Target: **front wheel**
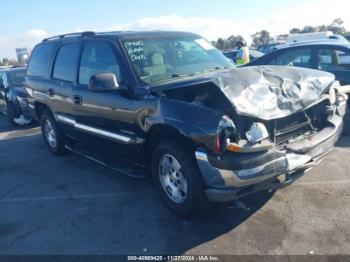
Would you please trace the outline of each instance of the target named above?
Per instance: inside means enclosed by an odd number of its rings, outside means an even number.
[[[49,111],[45,111],[42,116],[41,119],[41,129],[44,140],[50,152],[56,155],[62,155],[66,153],[67,153],[67,151],[65,147],[66,141],[65,137],[61,130],[59,128],[56,122],[56,121],[52,115]]]
[[[193,152],[185,147],[182,143],[178,143],[168,140],[164,140],[157,144],[152,157],[152,175],[154,183],[158,190],[163,201],[169,209],[178,215],[186,217],[192,216],[201,211],[205,210],[208,206],[208,201],[205,192],[205,185],[195,160]]]

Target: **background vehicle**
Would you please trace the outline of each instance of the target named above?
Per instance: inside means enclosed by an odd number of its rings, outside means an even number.
[[[272,43],[258,46],[257,48],[257,52],[258,51],[264,54],[267,54],[275,50],[277,46],[279,46],[285,44],[285,42],[279,42],[277,43]]]
[[[327,32],[306,33],[300,34],[291,34],[287,39],[287,44],[295,43],[299,43],[307,41],[324,41],[335,40],[347,42],[346,38],[341,35],[337,34],[334,34],[334,33],[330,31],[325,31]]]
[[[238,55],[238,50],[225,50],[227,51],[223,51],[223,53],[226,57],[230,59],[235,63],[236,63],[237,53]],[[256,50],[250,49],[252,50],[249,50],[250,61],[252,61],[264,55],[265,54]]]
[[[336,78],[342,85],[350,85],[350,43],[329,42],[326,43],[301,44],[277,50],[271,53],[257,59],[248,64],[247,66],[262,65],[273,65],[294,66],[310,68],[326,71],[334,74]]]
[[[3,69],[0,73],[0,111],[5,114],[7,114],[8,119],[11,124],[26,124],[31,122],[31,116],[29,112],[28,107],[26,96],[25,85],[26,67],[20,67],[18,68],[13,68]]]
[[[346,98],[341,92],[333,97],[330,91],[336,88],[333,74],[308,69],[251,67],[235,68],[222,53],[200,36],[192,33],[155,31],[147,32],[83,33],[59,36],[46,39],[35,47],[29,62],[26,81],[29,107],[35,117],[40,120],[43,137],[48,149],[56,155],[72,151],[135,178],[144,178],[151,171],[154,183],[166,205],[177,214],[186,216],[195,214],[206,207],[209,201],[227,202],[263,190],[277,189],[291,183],[316,164],[315,159],[319,159],[332,149],[342,129],[342,119],[346,104]],[[298,88],[290,89],[293,100],[282,92],[273,92],[262,78],[267,74],[272,84],[287,76],[292,86],[302,82],[311,99],[300,93]],[[277,95],[275,101],[284,101],[284,103],[270,103],[267,111],[263,105]],[[286,175],[283,181],[275,179],[282,174]],[[331,105],[338,110],[325,110]],[[275,84],[276,89],[283,88]]]

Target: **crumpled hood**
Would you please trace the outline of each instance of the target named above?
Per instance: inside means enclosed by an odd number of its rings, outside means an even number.
[[[254,117],[266,120],[281,118],[303,110],[318,100],[322,94],[326,92],[335,79],[334,75],[321,71],[309,69],[277,66],[255,66],[249,67],[237,68],[223,73],[216,77],[213,82],[217,85],[234,106],[237,113],[243,115]]]

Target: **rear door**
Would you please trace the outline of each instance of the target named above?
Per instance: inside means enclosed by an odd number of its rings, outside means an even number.
[[[341,84],[346,85],[350,85],[350,49],[339,47],[322,47],[317,49],[317,69],[329,72],[335,74],[336,78]]]
[[[58,118],[65,120],[66,119],[73,119],[73,109],[74,111],[72,90],[76,82],[79,55],[80,51],[80,43],[75,42],[73,43],[66,43],[58,47],[52,69],[51,74],[51,79],[46,82],[46,86],[51,103],[51,108]],[[65,132],[75,136],[75,131],[73,127],[69,121],[58,121]]]

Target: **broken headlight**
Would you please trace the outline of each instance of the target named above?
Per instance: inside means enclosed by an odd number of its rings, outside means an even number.
[[[245,134],[248,141],[252,143],[256,143],[260,142],[265,139],[269,137],[268,131],[263,123],[260,123],[254,122],[251,127]]]
[[[220,154],[226,146],[226,145],[230,143],[230,141],[234,141],[238,139],[239,135],[238,135],[236,127],[233,121],[226,115],[224,115],[219,123],[218,130],[217,128],[217,133],[215,143],[215,153]]]

